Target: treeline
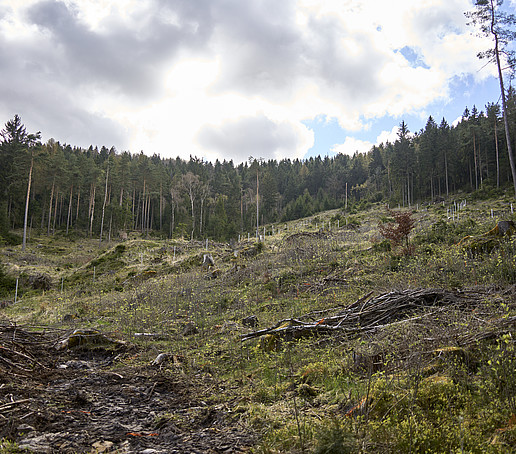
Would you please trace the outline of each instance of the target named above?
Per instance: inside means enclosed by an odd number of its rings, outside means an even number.
[[[424,129],[413,134],[404,122],[400,124],[397,141],[373,147],[368,153],[301,160],[262,160],[257,157],[237,165],[230,161],[210,163],[192,156],[188,161],[118,151],[114,148],[78,148],[51,140],[42,145],[39,134],[28,134],[19,116],[7,122],[1,133],[0,156],[0,234],[5,239],[10,230],[23,228],[25,220],[29,228],[36,228],[52,236],[57,232],[82,234],[105,239],[122,231],[137,231],[169,237],[228,240],[244,232],[255,232],[257,226],[309,216],[320,211],[347,206],[350,211],[358,204],[381,201],[395,205],[411,206],[418,202],[446,196],[459,190],[468,191],[502,189],[512,182],[503,124],[499,105],[487,104],[485,111],[466,108],[461,121],[452,127],[445,119],[437,122],[430,116]],[[516,137],[516,94],[511,88],[508,95],[508,112],[512,136]]]

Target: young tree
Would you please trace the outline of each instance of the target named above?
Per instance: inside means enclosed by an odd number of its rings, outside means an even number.
[[[396,211],[388,209],[387,208],[388,214],[394,218],[394,223],[380,223],[378,227],[381,235],[388,239],[394,247],[403,245],[404,243],[407,252],[410,252],[409,236],[415,225],[415,221],[412,217],[412,211]]]
[[[514,71],[514,65],[516,61],[514,51],[509,49],[510,43],[516,39],[516,32],[510,28],[516,24],[516,17],[512,14],[508,14],[502,10],[503,0],[476,0],[475,4],[476,10],[469,12],[465,15],[471,20],[470,24],[479,27],[481,36],[490,37],[493,41],[493,47],[478,54],[479,59],[487,59],[491,62],[496,64],[497,68],[500,87],[502,106],[507,146],[515,194],[516,196],[516,165],[513,153],[507,112],[506,95],[504,85],[503,71],[506,70]],[[502,59],[507,63],[507,67],[502,67]]]

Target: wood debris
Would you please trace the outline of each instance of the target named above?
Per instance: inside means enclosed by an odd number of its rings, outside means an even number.
[[[247,333],[241,336],[242,341],[257,338],[261,336],[272,335],[285,340],[290,340],[317,335],[332,335],[337,333],[350,338],[380,329],[394,323],[400,323],[432,315],[447,307],[465,305],[473,301],[478,301],[479,296],[478,292],[454,291],[448,291],[441,289],[409,289],[401,291],[392,291],[372,298],[372,292],[366,295],[345,308],[336,308],[337,312],[332,314],[331,310],[313,312],[300,317],[281,320],[271,327]]]

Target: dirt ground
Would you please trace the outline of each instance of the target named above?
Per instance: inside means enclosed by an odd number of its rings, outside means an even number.
[[[204,402],[212,394],[220,395],[222,385],[206,374],[188,377],[183,373],[151,364],[134,368],[127,359],[139,352],[133,347],[118,345],[113,348],[86,348],[82,346],[57,350],[56,345],[67,333],[54,331],[35,331],[0,322],[0,438],[15,441],[30,452],[45,453],[245,453],[256,441],[256,436],[245,427],[230,400],[216,404]]]

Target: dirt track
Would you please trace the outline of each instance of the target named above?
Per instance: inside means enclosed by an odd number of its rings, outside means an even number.
[[[130,367],[124,364],[127,357],[136,353],[127,349],[72,349],[56,351],[56,333],[34,333],[5,324],[0,324],[0,437],[16,441],[20,447],[39,453],[237,453],[246,452],[256,440],[231,410],[231,402],[208,404],[204,401],[215,391],[220,394],[220,386],[208,375],[186,375],[178,370],[161,370],[159,366]]]

